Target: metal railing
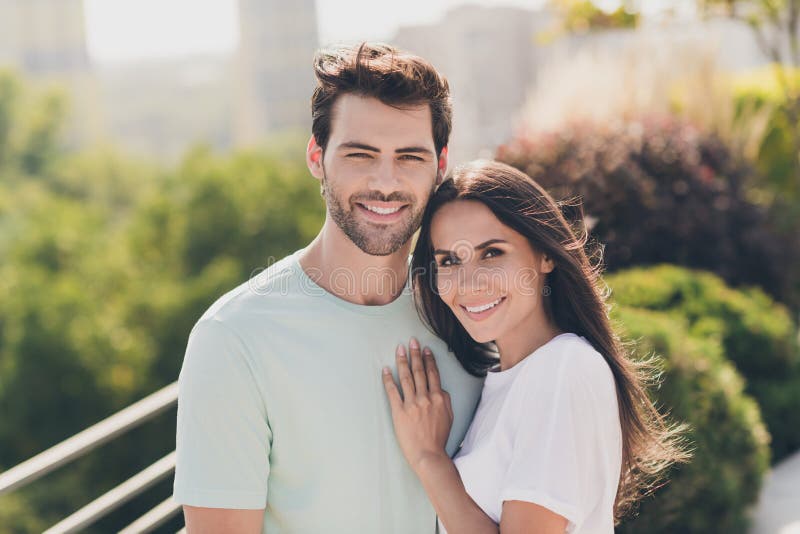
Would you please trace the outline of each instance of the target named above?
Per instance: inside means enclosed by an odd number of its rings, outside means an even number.
[[[177,403],[178,386],[175,382],[24,462],[0,474],[0,495],[23,487],[57,468],[82,456],[99,446],[157,416]],[[175,467],[175,452],[172,452],[64,519],[47,530],[45,534],[59,534],[76,532],[93,523],[171,474]],[[180,512],[181,508],[171,497],[165,500],[123,529],[121,533],[128,534],[150,532]]]

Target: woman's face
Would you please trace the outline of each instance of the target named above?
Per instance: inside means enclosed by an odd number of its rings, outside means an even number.
[[[474,200],[456,200],[443,205],[435,214],[431,223],[431,237],[437,269],[436,285],[440,297],[449,307],[473,339],[479,343],[503,339],[518,328],[529,328],[545,317],[542,305],[542,291],[545,273],[553,271],[552,261],[534,250],[526,238],[502,223],[485,204]]]

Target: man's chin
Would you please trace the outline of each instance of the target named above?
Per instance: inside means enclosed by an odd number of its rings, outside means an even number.
[[[413,233],[403,240],[403,235],[391,236],[382,235],[378,236],[369,236],[364,233],[360,233],[357,235],[349,235],[350,240],[361,250],[367,254],[375,256],[387,256],[395,253],[409,242]]]
[[[387,242],[373,243],[366,243],[354,240],[353,241],[361,250],[367,254],[374,256],[388,256],[393,254],[402,248],[405,243],[395,244],[387,246]]]
[[[351,211],[346,218],[338,219],[334,216],[334,221],[348,238],[352,242],[364,253],[374,256],[388,256],[397,252],[411,240],[416,230],[409,229],[415,223],[408,217],[390,224],[376,224],[372,221],[366,220]]]

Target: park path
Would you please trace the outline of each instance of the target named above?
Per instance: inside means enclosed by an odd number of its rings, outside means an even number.
[[[754,519],[750,534],[800,534],[800,450],[776,465],[766,477],[754,515]]]

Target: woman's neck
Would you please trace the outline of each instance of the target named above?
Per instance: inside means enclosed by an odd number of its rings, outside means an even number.
[[[502,338],[495,341],[500,355],[500,370],[504,371],[513,367],[539,348],[557,336],[563,333],[555,324],[543,317],[531,317],[530,320],[518,325]]]

